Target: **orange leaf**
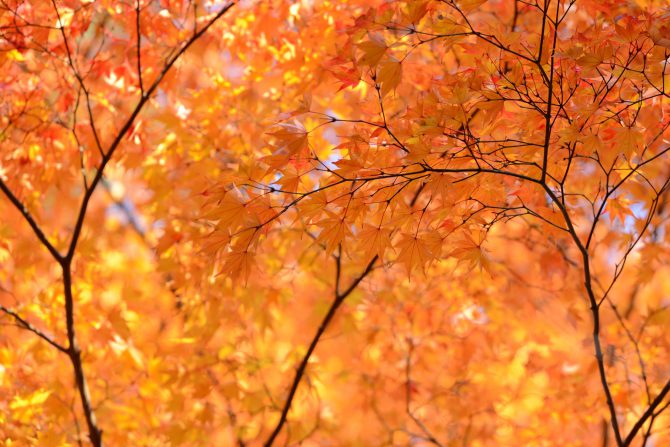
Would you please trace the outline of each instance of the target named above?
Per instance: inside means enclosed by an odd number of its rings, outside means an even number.
[[[242,279],[246,282],[249,278],[252,270],[255,264],[254,261],[254,254],[248,251],[233,251],[224,256],[224,264],[222,269],[219,273],[219,275],[223,274],[234,279]]]
[[[307,131],[301,123],[296,121],[293,123],[282,123],[278,124],[279,130],[269,133],[273,136],[276,137],[279,142],[278,149],[286,151],[289,155],[293,156],[304,157],[308,151],[308,135]]]
[[[405,264],[407,271],[409,277],[414,269],[418,267],[425,272],[425,265],[434,258],[433,254],[430,249],[430,245],[423,238],[408,234],[404,234],[402,239],[398,244],[398,248],[401,250],[396,261]]]
[[[391,60],[382,64],[377,77],[378,82],[381,84],[381,93],[383,97],[400,84],[402,73],[402,65],[399,61]]]
[[[317,239],[317,242],[325,243],[326,254],[328,255],[332,253],[339,244],[343,241],[346,236],[351,234],[348,224],[345,219],[342,219],[338,217],[334,217],[323,220],[317,224],[323,228]]]
[[[383,38],[379,35],[372,35],[370,40],[359,44],[358,48],[363,51],[363,56],[358,61],[359,64],[373,67],[377,65],[386,52],[388,48]]]
[[[366,259],[369,259],[376,255],[383,260],[386,249],[391,247],[391,231],[370,225],[365,225],[363,229],[358,236],[360,243],[360,247],[364,250]]]

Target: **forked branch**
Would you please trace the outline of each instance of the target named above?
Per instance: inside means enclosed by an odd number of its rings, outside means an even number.
[[[63,273],[63,283],[65,302],[65,312],[68,341],[68,347],[63,347],[35,328],[12,311],[2,308],[4,312],[12,316],[21,326],[37,335],[62,352],[68,354],[72,365],[76,383],[85,417],[87,422],[90,442],[96,447],[102,446],[102,431],[98,426],[84,372],[80,349],[76,338],[74,307],[75,302],[72,285],[72,264],[83,227],[90,200],[98,185],[102,181],[105,168],[112,158],[115,152],[137,117],[167,74],[181,57],[208,29],[234,6],[234,1],[225,6],[199,30],[195,30],[193,34],[166,63],[162,70],[147,90],[142,92],[141,98],[107,149],[103,151],[94,126],[92,129],[96,137],[96,143],[102,155],[102,159],[92,180],[87,184],[77,216],[67,252],[64,256],[53,246],[21,200],[14,194],[1,177],[0,180],[0,189],[28,223],[40,242],[60,265]],[[72,56],[56,2],[52,0],[53,6],[58,16],[63,40],[66,48],[69,64],[82,89],[87,92]],[[136,11],[138,25],[140,9],[138,1]],[[138,52],[139,50],[139,33],[138,35]]]

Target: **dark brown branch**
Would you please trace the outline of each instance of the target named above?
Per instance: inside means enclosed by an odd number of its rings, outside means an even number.
[[[545,133],[543,149],[543,154],[541,182],[545,182],[547,175],[550,140],[553,125],[552,122],[553,88],[554,76],[555,71],[553,66],[554,62],[558,30],[554,29],[553,34],[553,38],[550,58],[549,77],[547,85],[547,106],[545,116]],[[548,9],[549,2],[545,0],[545,9],[543,16],[542,31],[539,52],[537,60],[541,63],[545,24],[548,16]],[[558,18],[560,4],[560,0],[558,0],[556,8],[556,21]]]
[[[584,277],[584,284],[589,301],[593,320],[593,328],[592,335],[601,382],[606,398],[611,417],[611,421],[618,447],[622,445],[621,437],[616,416],[616,411],[607,379],[600,340],[600,324],[599,305],[592,287],[592,279],[590,269],[590,259],[588,250],[583,244],[578,236],[567,211],[555,194],[545,183],[544,186],[545,190],[562,214],[568,228],[568,231],[582,256]]]
[[[621,445],[625,447],[630,446],[638,432],[649,418],[659,414],[654,411],[664,400],[670,391],[670,380],[669,380],[643,414],[634,425],[629,433]]]
[[[135,10],[136,14],[136,28],[137,40],[136,49],[137,67],[137,71],[141,96],[143,97],[145,94],[142,75],[141,56],[141,28],[140,15],[141,11],[140,6],[140,0],[136,0],[136,6]]]
[[[169,59],[164,67],[147,91],[143,93],[139,101],[107,150],[103,151],[96,133],[96,142],[101,153],[102,160],[93,178],[85,191],[78,213],[67,253],[63,256],[55,250],[41,232],[25,209],[11,193],[8,189],[1,184],[3,191],[24,215],[33,228],[44,245],[50,250],[61,266],[63,273],[63,281],[65,301],[66,325],[69,345],[67,351],[71,361],[75,378],[88,428],[90,442],[96,447],[102,447],[102,431],[98,426],[83,368],[80,349],[77,342],[74,320],[74,298],[72,290],[72,273],[71,268],[77,244],[80,237],[90,200],[97,186],[102,180],[105,167],[109,163],[124,137],[131,128],[136,118],[166,75],[174,65],[193,43],[199,39],[205,32],[236,3],[232,2],[223,8],[201,29],[193,34],[189,40],[173,55]],[[86,95],[87,91],[72,59],[64,30],[61,25],[61,31],[67,51],[70,65]],[[56,12],[60,18],[55,0],[52,0]],[[89,106],[89,113],[92,121],[92,113]],[[95,134],[95,128],[91,120],[91,125]]]
[[[65,300],[66,323],[68,340],[69,345],[67,351],[72,363],[76,383],[82,405],[88,428],[90,442],[96,447],[102,447],[102,430],[98,427],[96,417],[91,403],[91,399],[86,380],[84,375],[80,349],[77,342],[74,324],[74,300],[72,290],[72,281],[70,263],[62,264],[63,270],[63,280]]]
[[[60,261],[63,257],[59,252],[51,243],[26,207],[9,188],[4,181],[0,177],[0,188],[13,205],[19,211],[30,226],[42,245],[45,246],[50,253],[56,260]]]
[[[72,72],[85,96],[90,125],[98,151],[100,152],[101,156],[104,156],[100,139],[96,128],[91,105],[90,97],[90,93],[84,82],[84,80],[77,67],[73,58],[68,40],[58,7],[56,0],[51,0],[52,4],[57,16],[60,32],[64,45],[67,56],[67,60]]]
[[[326,315],[323,319],[309,346],[307,351],[300,363],[290,388],[289,393],[282,409],[280,418],[271,434],[264,444],[265,447],[271,447],[286,422],[287,416],[299,385],[305,373],[308,362],[323,334],[329,326],[337,311],[346,298],[352,293],[359,284],[373,269],[373,267],[379,257],[375,255],[367,265],[364,271],[358,276],[354,280],[344,292],[340,293],[335,293],[335,298]],[[339,267],[336,281],[339,285]]]
[[[96,173],[84,195],[74,228],[72,237],[68,251],[65,257],[71,261],[81,233],[89,202],[98,184],[102,178],[104,170],[126,134],[131,128],[135,120],[152,95],[157,89],[163,79],[174,65],[189,48],[220,18],[236,4],[233,2],[224,7],[201,29],[192,35],[190,39],[172,56],[169,59],[164,67],[142,97],[105,153]]]
[[[61,352],[68,354],[69,350],[57,342],[52,338],[43,332],[36,328],[30,323],[13,310],[9,309],[4,306],[0,305],[0,311],[4,312],[5,314],[9,315],[15,319],[20,327],[29,331],[33,333]]]
[[[381,93],[381,86],[378,82],[375,75],[373,78],[375,89],[376,90],[380,107],[380,113],[382,117],[383,121],[383,127],[386,131],[392,138],[399,149],[406,153],[409,153],[409,151],[405,146],[396,136],[389,127],[386,114],[382,96]]]
[[[616,410],[607,378],[600,338],[600,320],[599,305],[592,287],[592,278],[590,268],[590,258],[588,250],[584,245],[578,235],[570,217],[565,207],[552,189],[543,183],[544,190],[548,194],[552,201],[559,209],[562,215],[572,239],[582,256],[584,280],[584,284],[587,294],[591,310],[593,323],[592,336],[597,364],[601,383],[606,399],[617,446],[622,447],[623,443],[617,417]]]

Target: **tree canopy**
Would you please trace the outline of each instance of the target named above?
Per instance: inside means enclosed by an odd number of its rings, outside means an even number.
[[[670,10],[664,0],[47,0],[0,0],[0,438],[5,445],[270,446],[660,446],[670,443],[670,273],[668,189],[670,185]]]

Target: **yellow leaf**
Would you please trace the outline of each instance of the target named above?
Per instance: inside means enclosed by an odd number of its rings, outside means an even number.
[[[25,58],[22,53],[15,49],[13,49],[5,53],[7,58],[11,60],[21,62],[25,61]]]
[[[74,16],[74,12],[72,9],[65,7],[59,7],[59,15],[56,23],[55,28],[65,28],[71,25]]]
[[[10,404],[9,407],[13,410],[26,407],[40,405],[45,402],[51,393],[51,391],[47,390],[39,390],[24,398],[16,396]]]

